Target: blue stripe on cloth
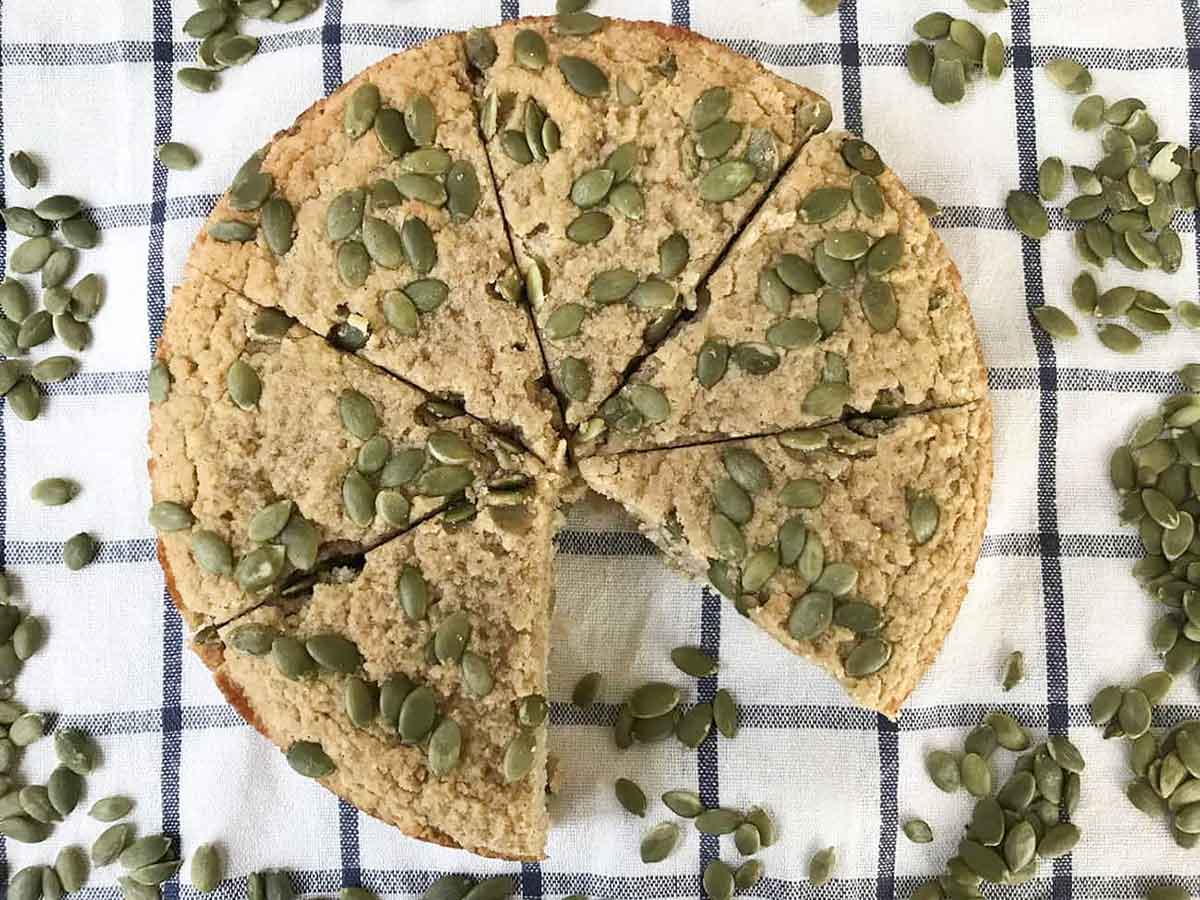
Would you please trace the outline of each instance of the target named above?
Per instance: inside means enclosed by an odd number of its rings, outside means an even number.
[[[857,0],[844,0],[839,6],[840,51],[839,56],[842,72],[843,116],[846,130],[861,136],[863,132],[861,74],[860,65],[860,47],[858,41]]]
[[[358,822],[358,809],[343,799],[338,798],[339,836],[341,859],[342,886],[351,887],[362,887],[361,875],[360,844]]]
[[[161,831],[178,841],[180,826],[180,773],[182,741],[182,672],[183,626],[166,589],[161,594],[162,612],[162,684],[160,785]],[[165,313],[164,235],[165,229],[164,211],[168,177],[167,169],[156,159],[153,163],[151,219],[147,267],[147,305],[149,348],[152,352],[161,334]],[[155,145],[170,140],[172,124],[173,57],[172,52],[172,17],[170,0],[154,0],[151,10],[153,27],[153,73]],[[163,900],[179,900],[179,882],[173,878],[162,886]],[[115,544],[108,553],[123,549],[121,544]]]
[[[1022,235],[1025,291],[1031,330],[1041,372],[1037,475],[1036,479],[1045,642],[1048,726],[1051,734],[1065,734],[1069,728],[1068,689],[1069,682],[1062,575],[1057,510],[1057,445],[1059,437],[1056,354],[1049,336],[1033,322],[1032,310],[1045,303],[1040,243]],[[1021,189],[1036,193],[1038,161],[1035,97],[1032,73],[1031,34],[1029,0],[1013,0],[1011,6],[1018,161]],[[1072,860],[1069,855],[1054,860],[1051,892],[1054,900],[1063,900],[1071,895]]]
[[[341,23],[342,13],[342,0],[325,0],[324,17],[324,24],[321,30],[323,88],[326,96],[330,95],[343,83],[342,58],[342,27]]]
[[[526,862],[521,864],[520,883],[521,895],[528,900],[532,900],[543,897],[543,875],[540,863],[534,862]]]
[[[679,27],[690,28],[691,21],[690,0],[672,0],[671,5],[671,23]]]
[[[892,900],[896,896],[895,883],[898,817],[899,743],[897,724],[882,715],[876,715],[876,726],[878,737],[879,767],[879,838],[877,887],[876,900]]]
[[[521,14],[519,0],[501,0],[500,7],[500,13],[502,21],[507,21],[519,18]]]
[[[698,792],[704,805],[711,808],[720,806],[720,767],[718,743],[721,739],[714,727],[699,747],[697,753],[697,774]],[[713,659],[719,659],[721,643],[721,619],[723,598],[705,585],[700,590],[700,624],[699,645]],[[701,875],[708,863],[720,856],[719,837],[701,834],[699,844],[699,871]],[[712,704],[717,688],[718,674],[699,679],[697,687],[698,702]]]

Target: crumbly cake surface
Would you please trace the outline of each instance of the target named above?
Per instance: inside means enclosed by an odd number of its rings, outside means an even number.
[[[557,456],[559,440],[553,427],[559,408],[546,386],[540,353],[527,310],[501,294],[505,281],[519,284],[483,145],[479,138],[459,35],[450,35],[378,62],[309,110],[265,148],[259,169],[273,180],[272,196],[287,200],[296,220],[291,248],[280,254],[269,247],[262,224],[265,209],[238,210],[231,192],[221,198],[190,252],[189,264],[260,304],[279,307],[322,336],[349,321],[367,335],[362,356],[429,392],[462,401],[468,411],[521,440],[547,462]],[[480,187],[478,206],[468,219],[454,219],[448,205],[391,196],[392,206],[374,207],[372,190],[382,178],[391,182],[422,172],[385,149],[374,126],[354,139],[344,129],[347,104],[365,84],[379,89],[382,107],[401,112],[418,94],[428,98],[436,114],[435,143],[411,150],[443,149],[454,163],[467,163]],[[340,276],[339,254],[347,240],[331,240],[326,228],[330,207],[340,194],[357,189],[366,189],[365,216],[385,221],[398,235],[411,218],[427,226],[436,246],[436,263],[427,271],[417,271],[405,257],[371,265],[364,283],[351,286]],[[428,279],[439,279],[449,290],[438,308],[420,312],[415,334],[390,325],[384,309],[388,293]],[[214,240],[214,223],[245,222],[257,229],[249,241]]]
[[[449,527],[438,516],[366,555],[362,571],[316,585],[310,598],[262,607],[220,629],[222,642],[199,647],[226,696],[256,728],[285,751],[296,741],[317,742],[337,767],[321,782],[354,805],[411,836],[496,857],[532,860],[542,857],[547,832],[545,723],[526,729],[517,722],[516,707],[521,698],[546,695],[547,628],[552,602],[551,537],[556,513],[552,486],[542,483],[523,506],[485,507],[473,521]],[[346,682],[355,676],[377,687],[393,676],[404,676],[415,687],[426,686],[435,694],[440,719],[453,719],[462,729],[462,751],[456,767],[437,776],[428,767],[428,741],[407,744],[380,716],[362,728],[350,721],[345,704]],[[333,633],[354,642],[363,660],[356,675],[319,670],[295,681],[285,676],[268,655],[256,656],[229,645],[231,633],[251,622],[299,639]],[[466,684],[461,663],[429,663],[426,646],[442,622],[464,611],[472,624],[466,651],[485,661],[494,682],[487,696],[476,696]],[[428,586],[430,606],[424,619],[410,619],[397,599],[398,582],[405,567],[416,567]],[[509,744],[525,730],[537,742],[530,773],[511,783],[505,781],[504,757]]]
[[[874,178],[885,206],[875,218],[850,203],[830,220],[806,225],[801,209],[805,199],[819,189],[850,189],[852,178],[862,175],[848,165],[841,150],[850,136],[831,132],[810,140],[707,284],[712,298],[707,308],[658,348],[631,377],[631,384],[649,384],[661,391],[671,405],[668,417],[633,431],[611,429],[599,452],[617,452],[771,433],[880,409],[947,407],[980,399],[987,395],[986,373],[969,305],[957,269],[919,204],[890,169]],[[824,285],[809,293],[792,292],[786,308],[769,309],[761,298],[760,279],[789,253],[812,264],[816,248],[832,235],[855,230],[867,235],[872,244],[887,235],[899,235],[903,249],[897,265],[877,280],[890,288],[897,311],[894,327],[878,332],[864,313],[863,296],[868,280],[861,260],[852,282],[843,287]],[[749,344],[777,357],[777,367],[766,373],[748,371],[731,358],[723,378],[707,387],[698,379],[698,359],[707,342],[719,342],[730,348]],[[818,329],[819,305],[826,297],[840,297],[843,316],[836,329],[792,348],[772,343],[770,329],[786,320],[803,320]],[[804,402],[810,390],[831,379],[829,364],[833,358],[848,386],[845,409],[810,411]]]
[[[883,625],[877,635],[892,647],[890,660],[879,671],[861,679],[846,675],[846,658],[863,637],[835,624],[814,640],[797,641],[788,630],[793,605],[813,588],[794,565],[781,565],[757,595],[757,605],[741,601],[750,618],[791,651],[818,663],[838,679],[855,702],[895,717],[936,656],[956,616],[979,553],[990,493],[992,420],[989,404],[975,403],[963,407],[902,416],[878,437],[865,437],[842,425],[824,429],[826,446],[812,451],[788,450],[777,437],[585,459],[579,467],[589,486],[626,507],[676,568],[693,577],[707,577],[712,560],[722,556],[713,538],[714,486],[730,474],[724,461],[729,450],[753,452],[770,472],[770,485],[753,496],[753,514],[741,528],[748,554],[778,545],[781,526],[796,515],[822,544],[824,565],[847,563],[857,571],[857,584],[846,598],[864,601],[880,611]],[[940,511],[936,532],[925,544],[916,543],[909,521],[910,504],[915,496],[931,497]],[[784,503],[785,489],[797,481],[818,483],[823,498],[814,508],[798,508]],[[729,560],[736,581],[747,557]],[[864,430],[875,430],[879,423],[872,419]]]
[[[212,532],[231,548],[235,562],[258,546],[247,534],[249,521],[261,509],[280,500],[293,500],[296,513],[317,528],[322,558],[376,544],[408,527],[377,515],[366,525],[350,519],[343,497],[343,485],[366,440],[350,432],[341,419],[342,394],[353,390],[369,399],[392,454],[422,448],[433,433],[454,432],[478,451],[471,463],[473,492],[485,492],[488,480],[505,470],[531,476],[542,468],[529,454],[519,452],[466,415],[439,421],[425,412],[429,397],[353,355],[340,352],[298,324],[277,336],[259,332],[262,310],[210,279],[195,275],[175,291],[157,355],[173,379],[166,400],[151,407],[150,462],[153,501],[172,501],[189,509],[195,521],[191,528],[160,532],[160,554],[177,604],[193,625],[224,621],[262,600],[263,593],[243,590],[232,573],[215,573],[198,564],[193,547],[197,531]],[[238,360],[254,369],[261,383],[261,395],[251,408],[241,409],[230,396],[227,373]],[[415,480],[397,487],[409,500],[411,522],[449,503],[454,498],[421,494]],[[426,457],[425,471],[434,464]]]
[[[566,414],[569,426],[585,421],[619,384],[627,367],[644,348],[643,337],[648,328],[661,328],[665,308],[641,309],[630,300],[599,305],[589,299],[589,286],[597,274],[621,266],[643,280],[660,275],[660,246],[676,232],[684,237],[689,248],[686,267],[667,278],[677,298],[674,310],[695,306],[695,290],[783,166],[807,137],[811,120],[829,109],[823,98],[708,40],[657,24],[610,21],[600,32],[582,38],[557,33],[552,19],[531,19],[505,24],[491,31],[498,49],[496,63],[483,72],[478,89],[481,103],[496,97],[500,116],[488,146],[508,227],[526,273],[539,262],[548,276],[530,299],[556,385],[563,392],[562,366],[565,359],[582,360],[590,373],[591,385],[586,397],[568,398]],[[774,162],[770,174],[728,202],[708,202],[699,195],[700,180],[720,160],[695,158],[691,114],[697,99],[713,88],[730,91],[725,121],[740,126],[740,135],[722,159],[743,157],[751,139],[769,142]],[[581,175],[609,164],[611,154],[625,144],[637,145],[636,162],[627,179],[641,195],[645,210],[631,220],[610,199],[585,211],[610,217],[612,230],[596,243],[578,244],[567,231],[584,210],[572,201],[572,187]],[[504,149],[513,132],[522,132],[530,99],[561,133],[561,149],[522,165]],[[558,65],[564,57],[583,58],[603,71],[609,84],[602,98],[583,97],[568,82]],[[535,70],[517,60],[513,42],[532,31],[546,44],[547,65]],[[588,310],[576,335],[555,339],[550,318],[567,304],[581,304]]]

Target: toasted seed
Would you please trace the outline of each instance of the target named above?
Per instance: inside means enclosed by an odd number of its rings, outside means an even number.
[[[257,371],[244,361],[238,358],[228,369],[226,375],[226,384],[231,401],[240,408],[244,410],[249,410],[256,407],[261,396],[262,390],[262,383]]]
[[[311,741],[296,741],[291,744],[285,754],[288,763],[292,769],[302,776],[315,779],[325,777],[333,773],[336,767],[332,759],[328,756],[319,743]]]
[[[460,610],[450,614],[440,622],[434,633],[434,649],[437,660],[444,664],[458,662],[470,639],[472,630],[470,619],[466,611]]]
[[[860,300],[864,315],[875,333],[885,333],[895,328],[898,322],[899,310],[892,288],[888,282],[869,279],[863,288]],[[871,261],[868,257],[867,269],[871,269]]]
[[[1048,217],[1038,198],[1026,192],[1020,191],[1012,191],[1007,195],[1006,210],[1015,227],[1023,234],[1034,239],[1040,239],[1046,236],[1049,230]]]
[[[714,340],[707,340],[702,346],[697,356],[696,373],[697,380],[704,388],[711,388],[721,381],[727,372],[730,353],[728,345],[723,342]]]
[[[211,223],[207,228],[207,234],[214,240],[220,242],[246,242],[252,240],[256,232],[255,228],[252,224],[233,219],[227,219]]]
[[[428,747],[428,768],[435,775],[440,777],[447,774],[457,766],[461,755],[462,743],[462,729],[453,719],[443,718],[435,728],[430,737]]]
[[[538,32],[527,29],[518,32],[515,36],[513,42],[514,59],[521,66],[528,69],[537,71],[543,69],[549,62],[549,52],[545,40]]]
[[[191,540],[191,547],[198,564],[207,571],[217,574],[231,574],[233,570],[232,552],[228,544],[214,532],[206,530],[192,531]]]
[[[613,220],[608,214],[597,210],[592,210],[583,213],[572,221],[567,227],[566,234],[569,239],[578,244],[588,244],[598,242],[609,234],[613,226]]]
[[[678,843],[681,833],[677,824],[670,822],[663,822],[648,831],[642,839],[640,846],[640,857],[643,863],[649,864],[663,861],[669,856]]]
[[[305,642],[305,648],[317,664],[328,671],[350,674],[358,670],[362,662],[362,657],[353,641],[336,634],[320,634],[308,638]]]
[[[572,89],[583,97],[594,98],[606,95],[609,89],[609,81],[607,75],[591,61],[581,57],[570,55],[561,55],[558,59],[558,68]]]
[[[672,812],[684,818],[694,818],[704,811],[703,803],[696,792],[681,790],[669,790],[662,795],[662,801]]]
[[[438,118],[435,108],[426,94],[414,94],[407,103],[404,110],[404,122],[409,135],[414,143],[419,147],[430,146],[435,142],[438,123]]]

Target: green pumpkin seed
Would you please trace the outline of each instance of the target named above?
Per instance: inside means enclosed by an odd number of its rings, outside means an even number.
[[[54,195],[44,199],[35,206],[34,211],[41,218],[48,221],[61,221],[72,217],[78,214],[81,208],[81,203],[78,198],[68,195]]]
[[[177,142],[168,142],[161,145],[157,148],[156,155],[165,168],[176,170],[189,170],[195,167],[198,161],[195,152],[187,145]]]
[[[738,711],[732,694],[726,689],[720,689],[715,694],[713,704],[713,719],[718,731],[727,738],[732,739],[736,736],[738,728]]]
[[[581,96],[589,98],[603,97],[609,90],[609,81],[607,75],[597,66],[589,60],[577,56],[563,55],[558,58],[558,67],[563,76],[572,89]]]
[[[536,747],[535,736],[529,732],[521,732],[509,744],[506,750],[503,763],[503,772],[506,783],[512,783],[523,779],[532,769]]]
[[[572,703],[579,708],[587,708],[593,705],[598,698],[602,683],[602,675],[598,672],[591,672],[581,677],[575,686],[572,696]]]
[[[742,132],[741,124],[728,120],[722,120],[701,131],[696,137],[695,147],[696,155],[701,159],[719,159],[725,156],[740,139]]]
[[[567,226],[566,235],[572,241],[578,244],[585,244],[596,243],[608,235],[612,229],[613,221],[609,215],[601,211],[593,210],[581,214]]]
[[[815,853],[809,860],[808,869],[809,882],[815,887],[823,886],[832,880],[837,861],[835,848],[829,847]]]
[[[696,678],[702,678],[715,674],[718,669],[718,663],[714,659],[699,647],[689,646],[681,646],[673,649],[670,654],[673,664],[684,673]]]
[[[444,664],[458,662],[470,640],[472,629],[470,619],[466,612],[460,610],[449,615],[439,624],[434,634],[434,650],[438,661]]]
[[[9,166],[16,180],[25,188],[32,189],[37,186],[39,179],[39,170],[36,163],[29,154],[24,151],[17,151],[9,154]]]
[[[366,193],[362,188],[357,188],[344,191],[336,196],[328,208],[326,218],[326,237],[332,241],[340,241],[349,238],[358,230],[362,223]]]
[[[1080,64],[1071,59],[1057,58],[1047,63],[1045,67],[1046,74],[1053,83],[1060,88],[1074,94],[1083,93],[1091,86],[1091,77],[1087,70]]]
[[[648,802],[645,794],[635,782],[625,778],[618,778],[613,786],[617,800],[626,811],[637,817],[644,818]]]
[[[1007,658],[1001,674],[1001,684],[1005,692],[1010,691],[1024,680],[1025,675],[1024,654],[1020,651],[1014,651]]]
[[[966,69],[963,61],[956,59],[939,59],[934,60],[930,81],[934,97],[941,103],[945,105],[952,105],[960,102],[964,99],[966,90]]]
[[[643,838],[640,845],[640,857],[643,863],[649,864],[663,861],[672,853],[679,841],[681,833],[679,827],[671,822],[663,822],[651,829]]]
[[[1038,844],[1037,851],[1038,856],[1042,858],[1056,858],[1070,853],[1077,844],[1081,836],[1078,827],[1070,823],[1062,822],[1049,828]]]
[[[182,865],[182,860],[168,860],[137,868],[131,872],[129,878],[141,885],[149,885],[154,886],[159,885],[174,877]]]
[[[211,844],[206,843],[198,846],[193,853],[190,869],[190,880],[193,887],[200,893],[208,893],[216,890],[223,880],[223,863],[218,850]]]
[[[347,241],[338,247],[336,262],[339,276],[344,284],[351,287],[357,287],[363,285],[370,274],[370,257],[364,245],[359,241]]]
[[[753,342],[744,342],[734,346],[731,351],[730,360],[741,369],[752,375],[766,375],[778,368],[780,361],[779,355],[769,344]]]
[[[933,842],[933,832],[930,826],[924,820],[918,819],[913,819],[905,822],[902,827],[902,831],[911,842],[918,844],[926,844]]]
[[[37,346],[49,340],[53,333],[52,315],[46,310],[38,310],[24,319],[19,328],[16,341],[18,348],[24,350]]]
[[[362,225],[362,243],[373,262],[383,268],[394,269],[398,268],[405,257],[399,234],[387,221],[371,216],[365,216]],[[422,178],[426,176],[406,176]]]
[[[122,867],[128,870],[138,869],[144,866],[150,865],[162,860],[171,849],[171,840],[164,835],[158,834],[146,836],[132,842],[119,854],[118,861]]]
[[[832,624],[834,612],[833,597],[827,593],[810,591],[801,597],[793,606],[788,621],[788,632],[795,640],[808,641],[815,640],[826,632]]]
[[[278,670],[288,679],[297,680],[315,673],[317,668],[317,664],[308,651],[304,643],[294,637],[283,635],[277,635],[273,640],[271,650],[271,658]]]
[[[431,734],[428,747],[428,768],[437,777],[445,776],[457,766],[461,755],[462,741],[462,729],[453,719],[447,718],[441,720]]]
[[[534,156],[524,133],[512,129],[501,132],[500,137],[501,148],[508,157],[519,165],[527,165],[533,162]]]
[[[1052,306],[1042,306],[1034,309],[1033,315],[1041,328],[1054,338],[1063,339],[1070,339],[1078,336],[1078,329],[1074,322],[1062,310]]]
[[[690,112],[690,126],[694,132],[700,132],[724,119],[731,107],[732,95],[726,87],[714,87],[706,90],[697,98]]]
[[[98,544],[87,532],[80,532],[67,540],[63,546],[63,558],[64,564],[69,570],[74,571],[81,569],[93,561],[98,551]]]
[[[559,34],[578,37],[587,36],[595,33],[602,29],[607,22],[605,18],[584,11],[565,13],[560,11],[555,23],[555,31]]]
[[[260,208],[269,196],[274,187],[274,178],[268,173],[259,172],[242,179],[231,188],[229,194],[229,202],[232,207],[240,211],[252,211]]]
[[[418,477],[415,487],[416,492],[423,496],[441,497],[454,495],[462,491],[472,483],[474,477],[469,469],[461,466],[447,465],[441,465],[429,468]]]
[[[711,900],[732,900],[735,888],[733,871],[724,863],[718,859],[714,859],[707,864],[704,871],[702,880],[705,892]]]
[[[943,12],[934,12],[921,17],[913,26],[914,30],[919,36],[928,40],[938,40],[948,36],[952,17]]]
[[[1049,202],[1057,199],[1061,194],[1065,181],[1066,168],[1061,158],[1052,156],[1045,159],[1039,168],[1038,175],[1039,194],[1042,199]]]
[[[371,525],[375,516],[376,490],[357,469],[350,469],[344,478],[342,492],[344,508],[349,519],[359,526],[366,527]]]
[[[990,796],[992,788],[993,773],[987,760],[977,754],[966,753],[960,762],[962,786],[973,796],[980,798]]]
[[[926,86],[930,84],[934,62],[933,52],[928,45],[920,41],[913,41],[906,47],[906,64],[908,72],[913,81],[920,85]]]
[[[215,90],[218,84],[216,73],[198,67],[184,67],[177,72],[177,77],[181,85],[196,93],[207,93]]]
[[[374,687],[360,678],[351,678],[346,681],[343,696],[343,701],[348,717],[355,726],[361,728],[368,728],[376,717],[378,708],[378,701]]]
[[[148,516],[149,523],[158,531],[170,532],[183,530],[190,527],[195,521],[189,509],[180,504],[170,501],[160,501],[151,507]]]
[[[997,80],[1002,76],[1005,65],[1006,55],[1006,49],[1003,38],[1000,34],[993,32],[986,39],[983,56],[983,66],[986,73],[992,80]]]
[[[635,308],[645,310],[660,310],[672,307],[676,299],[676,291],[670,283],[655,277],[651,277],[640,283],[633,289],[628,298],[628,302]]]
[[[772,274],[781,281],[785,287],[799,294],[816,293],[824,284],[814,265],[796,254],[784,254]],[[790,303],[790,296],[784,303],[781,289],[773,283],[767,286],[774,296],[770,298],[764,297],[762,279],[769,270],[765,270],[760,276],[760,300],[775,312],[785,314]]]
[[[933,751],[926,756],[926,769],[933,783],[943,792],[952,793],[957,792],[962,785],[959,764],[954,756],[944,751]]]
[[[41,647],[44,642],[44,629],[40,619],[27,615],[16,628],[12,636],[12,646],[15,654],[19,660],[25,661],[32,657]]]
[[[1046,212],[1038,198],[1026,192],[1020,191],[1010,191],[1006,201],[1006,210],[1015,227],[1023,234],[1031,238],[1040,240],[1048,234],[1049,224]]]
[[[708,340],[702,346],[697,356],[696,377],[700,384],[707,389],[713,387],[723,379],[727,371],[730,353],[728,345],[720,341]]]
[[[228,219],[210,223],[206,230],[208,235],[214,240],[220,242],[246,242],[252,240],[256,232],[255,228],[252,224],[232,219]]]
[[[617,185],[610,193],[608,198],[610,205],[627,219],[633,221],[641,221],[645,211],[645,201],[639,188],[631,182],[627,181]]]
[[[526,29],[518,32],[514,37],[513,44],[514,60],[521,66],[527,69],[538,71],[544,68],[548,64],[549,58],[548,48],[544,39],[538,32]]]
[[[305,777],[317,779],[325,777],[333,773],[336,767],[333,761],[326,753],[319,743],[311,741],[296,741],[290,745],[285,755],[288,763],[294,771]]]
[[[438,123],[438,116],[429,98],[423,94],[415,94],[406,104],[404,112],[404,122],[409,135],[415,144],[420,147],[430,146],[435,142]]]
[[[1141,339],[1132,332],[1122,326],[1111,323],[1104,323],[1098,326],[1098,336],[1104,345],[1115,352],[1126,354],[1135,353],[1141,346]]]
[[[91,860],[93,865],[100,867],[114,863],[129,844],[133,834],[133,823],[120,823],[111,826],[101,833],[91,847]]]
[[[876,673],[886,665],[891,658],[892,650],[891,645],[879,638],[869,638],[860,642],[848,655],[845,662],[845,671],[848,676],[854,678],[862,678]]]
[[[75,482],[61,478],[48,478],[37,482],[31,490],[31,499],[42,505],[49,506],[59,506],[68,503],[77,495],[79,487]]]
[[[461,160],[452,164],[445,177],[449,211],[454,222],[463,222],[472,219],[482,200],[482,191],[475,168],[469,161]]]
[[[879,218],[884,213],[886,206],[883,195],[875,179],[857,172],[851,179],[850,188],[853,203],[857,210],[872,219]]]
[[[200,567],[213,574],[226,575],[231,574],[233,570],[232,552],[228,544],[214,532],[205,530],[192,531],[191,540],[192,551]]]
[[[798,209],[800,220],[805,224],[819,224],[832,220],[848,207],[852,199],[851,191],[837,187],[827,187],[816,189],[809,193],[801,202]]]
[[[373,116],[373,124],[376,136],[382,148],[393,158],[405,158],[412,154],[417,145],[409,133],[402,113],[398,110],[390,108],[381,108]]]
[[[50,223],[45,221],[28,208],[14,206],[0,210],[0,214],[9,230],[25,237],[42,237],[48,234],[50,229]]]
[[[589,366],[586,361],[573,357],[566,357],[559,364],[559,381],[563,394],[570,400],[581,402],[586,400],[591,393],[592,385],[592,378]]]
[[[875,333],[885,333],[895,328],[898,322],[899,310],[890,283],[871,279],[864,285],[860,301],[864,315]]]
[[[345,674],[351,674],[357,671],[362,663],[362,657],[355,643],[346,638],[335,634],[321,634],[308,638],[305,642],[305,649],[318,665],[329,671]]]
[[[63,890],[70,893],[81,890],[86,884],[88,877],[88,867],[87,858],[82,848],[75,846],[68,846],[62,848],[57,855],[54,866],[54,871]]]
[[[404,740],[411,743],[419,742],[432,730],[437,714],[436,699],[432,691],[427,686],[419,686],[407,694],[400,707],[397,722],[397,726],[400,737]]]
[[[1007,713],[997,711],[989,714],[984,721],[994,730],[999,744],[1006,749],[1016,752],[1021,752],[1028,749],[1031,743],[1028,735],[1018,721]]]
[[[12,271],[21,274],[29,274],[40,270],[54,250],[54,245],[50,238],[42,236],[32,238],[21,243],[13,252],[10,258],[9,267]]]
[[[673,812],[677,815],[684,818],[696,818],[704,809],[702,802],[698,794],[692,791],[678,790],[666,791],[662,796],[663,803]]]
[[[789,481],[782,490],[779,496],[779,502],[788,507],[811,509],[820,505],[824,499],[825,489],[821,483],[812,479],[802,478]]]
[[[1072,165],[1071,170],[1072,178],[1079,193],[1090,195],[1100,195],[1103,189],[1100,180],[1092,170],[1082,166]]]
[[[701,179],[698,188],[702,200],[713,203],[723,203],[735,199],[745,192],[755,180],[755,168],[746,161],[737,159],[724,161],[708,171]]]

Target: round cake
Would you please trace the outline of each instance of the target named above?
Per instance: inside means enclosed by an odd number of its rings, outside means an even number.
[[[250,723],[285,752],[292,767],[408,835],[488,856],[532,861],[544,855],[554,766],[546,752],[548,634],[553,607],[553,540],[563,505],[585,485],[622,505],[679,572],[707,581],[787,649],[824,667],[856,702],[894,717],[935,658],[964,598],[982,541],[991,481],[991,414],[980,347],[958,273],[925,214],[872,145],[829,129],[829,102],[713,42],[657,24],[565,15],[446,36],[380,62],[310,109],[244,164],[196,240],[171,303],[150,381],[152,517],[168,589],[222,692]]]

